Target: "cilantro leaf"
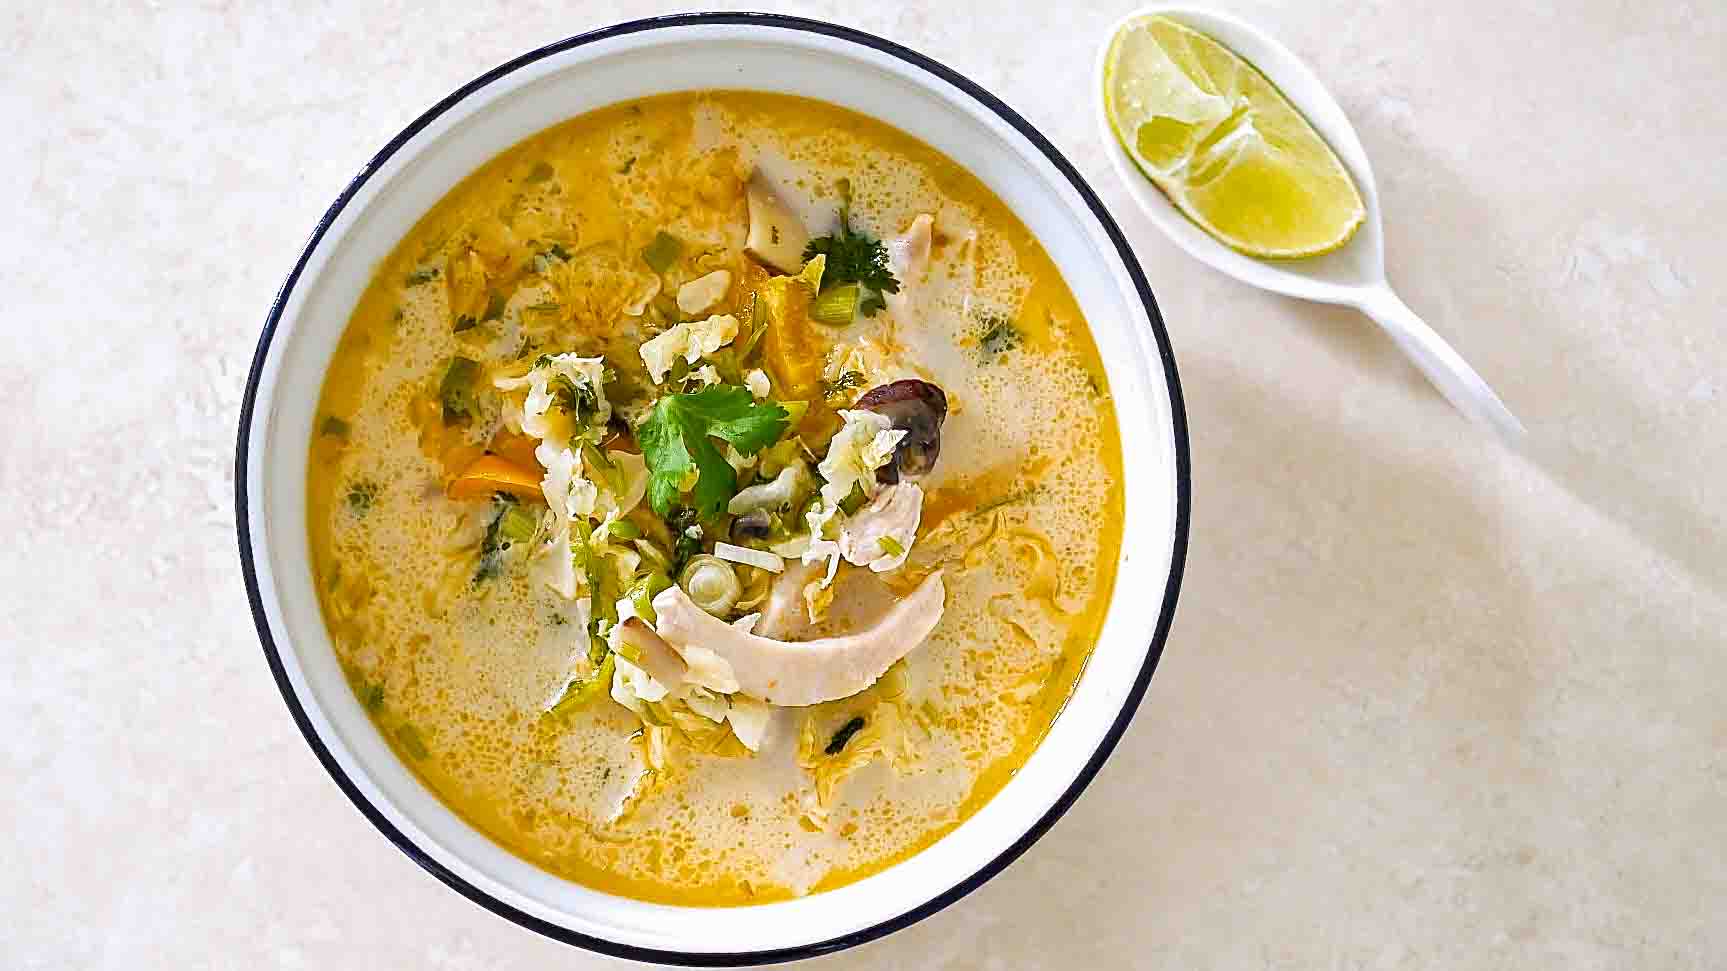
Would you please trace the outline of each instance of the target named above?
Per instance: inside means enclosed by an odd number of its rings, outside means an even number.
[[[843,201],[838,211],[840,226],[836,233],[810,240],[802,256],[806,262],[820,254],[826,257],[824,280],[830,288],[852,283],[860,284],[864,291],[857,309],[865,316],[872,316],[886,306],[881,294],[899,292],[900,284],[891,271],[887,250],[881,241],[863,232],[851,229],[849,219],[849,192],[842,192]]]
[[[680,501],[683,482],[693,469],[698,476],[687,505],[703,518],[717,515],[736,490],[736,473],[711,440],[715,437],[731,444],[740,454],[751,455],[775,443],[790,425],[788,410],[773,402],[757,402],[745,387],[720,383],[690,394],[672,394],[661,397],[638,429],[637,438],[650,473],[649,500],[656,513],[665,518]]]

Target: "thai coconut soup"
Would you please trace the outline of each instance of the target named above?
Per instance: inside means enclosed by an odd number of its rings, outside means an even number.
[[[923,849],[983,805],[1029,756],[1066,699],[1097,636],[1111,591],[1121,530],[1119,448],[1107,385],[1084,320],[1054,265],[1024,226],[976,178],[907,134],[831,105],[776,94],[707,92],[649,98],[588,113],[517,144],[460,183],[394,248],[358,304],[328,370],[311,447],[308,531],[325,619],[354,692],[394,751],[446,805],[508,850],[553,873],[608,892],[670,904],[737,905],[810,894],[856,880]]]

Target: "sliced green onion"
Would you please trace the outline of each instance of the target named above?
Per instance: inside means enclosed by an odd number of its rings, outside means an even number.
[[[652,605],[653,598],[672,585],[670,579],[662,572],[654,571],[638,579],[631,587],[627,595],[631,601],[637,614],[651,623],[657,621],[657,613]]]
[[[589,441],[584,440],[581,444],[581,452],[590,474],[594,477],[609,491],[615,495],[621,495],[625,492],[622,474],[616,464]]]
[[[884,535],[879,538],[878,542],[882,549],[890,556],[898,557],[903,555],[906,552],[904,546],[892,537]]]
[[[853,489],[839,504],[840,511],[849,516],[853,514],[866,503],[868,499],[861,482],[855,483]]]
[[[683,244],[678,238],[664,231],[659,231],[654,238],[642,251],[641,256],[645,263],[657,273],[664,273],[678,258],[682,251]]]
[[[744,382],[735,350],[730,347],[726,347],[705,356],[706,361],[714,366],[723,383],[735,385],[740,385]]]
[[[814,321],[832,326],[845,326],[853,323],[858,307],[862,288],[857,282],[833,287],[817,296],[811,305],[810,316]]]
[[[691,558],[680,575],[680,585],[699,608],[712,615],[722,616],[736,604],[742,593],[742,586],[732,566],[716,556],[702,554]]]
[[[413,725],[405,723],[398,727],[395,733],[395,737],[404,751],[416,760],[422,760],[428,757],[430,753],[419,732]]]
[[[608,653],[593,675],[588,678],[571,683],[566,689],[564,696],[549,710],[548,715],[565,715],[580,709],[608,695],[616,665],[613,655]]]
[[[812,495],[799,507],[795,519],[795,525],[800,526],[808,521],[808,517],[820,509],[822,502],[820,495]]]
[[[498,533],[512,542],[527,542],[531,540],[539,524],[539,518],[518,504],[513,503],[503,510],[498,525]]]
[[[671,559],[659,546],[645,538],[634,540],[632,545],[642,554],[643,558],[660,571],[669,571],[671,566]]]
[[[443,409],[443,419],[446,425],[468,421],[478,414],[476,388],[481,372],[478,362],[460,356],[452,358],[440,385],[440,399]]]
[[[748,363],[759,342],[765,334],[768,326],[760,313],[758,293],[752,292],[749,310],[747,314],[747,321],[751,329],[748,339],[735,340],[733,345],[737,350],[737,359],[740,367]]]

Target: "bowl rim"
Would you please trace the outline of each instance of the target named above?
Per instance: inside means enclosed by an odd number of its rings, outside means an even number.
[[[1038,129],[994,94],[942,63],[895,42],[848,26],[792,15],[752,12],[693,12],[634,19],[578,34],[526,52],[468,81],[427,109],[387,142],[346,185],[318,221],[272,301],[250,365],[240,409],[234,470],[237,543],[249,605],[266,662],[299,731],[332,780],[361,814],[401,852],[448,887],[492,913],[548,938],[612,957],[685,966],[748,966],[809,958],[854,947],[912,925],[968,895],[1017,859],[1066,813],[1112,753],[1143,699],[1168,637],[1184,571],[1190,523],[1190,456],[1185,408],[1171,342],[1150,286],[1122,231],[1084,177]],[[1042,153],[1079,195],[1112,244],[1148,317],[1167,391],[1174,463],[1175,504],[1170,566],[1154,633],[1140,668],[1112,724],[1066,790],[1001,853],[945,891],[908,910],[861,929],[815,943],[757,951],[709,952],[644,948],[578,932],[517,909],[451,872],[391,823],[352,782],[318,734],[288,678],[266,616],[249,525],[248,466],[254,412],[273,340],[290,298],[307,265],[333,224],[372,176],[412,138],[455,105],[495,81],[547,57],[610,38],[659,29],[718,25],[763,27],[812,33],[860,45],[896,58],[956,88],[992,112]]]

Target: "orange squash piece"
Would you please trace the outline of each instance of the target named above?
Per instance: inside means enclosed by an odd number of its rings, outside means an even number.
[[[535,454],[536,449],[539,443],[537,439],[512,432],[507,429],[500,429],[494,436],[489,447],[490,451],[522,469],[543,474],[544,470]]]
[[[527,501],[544,501],[539,474],[523,468],[497,455],[486,454],[473,461],[448,487],[447,494],[451,499],[466,499],[485,498],[497,492],[505,492]]]

